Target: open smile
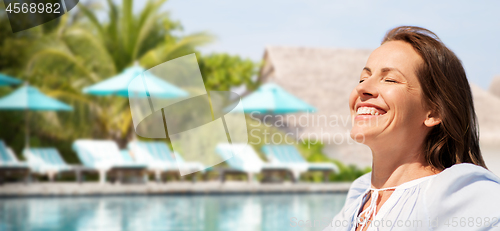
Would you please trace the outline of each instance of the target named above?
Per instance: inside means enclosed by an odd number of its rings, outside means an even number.
[[[356,111],[356,115],[355,119],[369,119],[385,115],[387,112],[387,111],[375,105],[363,103],[360,103],[357,107]]]

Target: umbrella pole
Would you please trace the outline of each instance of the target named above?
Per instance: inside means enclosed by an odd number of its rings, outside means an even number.
[[[25,130],[26,128],[25,133],[25,148],[28,149],[29,149],[29,141],[30,143],[29,134],[29,111],[27,108],[25,111]]]

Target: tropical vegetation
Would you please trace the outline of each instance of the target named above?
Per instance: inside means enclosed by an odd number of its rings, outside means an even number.
[[[68,14],[40,26],[16,33],[12,33],[5,10],[0,8],[0,72],[19,78],[38,88],[44,93],[72,105],[73,112],[31,112],[30,126],[31,130],[31,146],[53,146],[60,150],[65,160],[70,163],[79,163],[70,146],[75,139],[87,138],[98,139],[115,139],[123,148],[133,135],[132,121],[127,98],[116,96],[93,96],[82,93],[83,88],[104,80],[121,72],[132,65],[140,65],[147,69],[167,61],[195,52],[207,91],[226,91],[236,87],[249,91],[258,87],[259,82],[256,77],[259,64],[247,59],[224,53],[200,54],[199,48],[213,41],[213,36],[206,32],[180,35],[183,31],[182,23],[171,18],[170,14],[160,9],[166,4],[166,0],[156,0],[146,1],[140,11],[133,11],[133,0],[124,0],[119,4],[112,0],[106,2],[88,1],[82,2]],[[24,146],[25,112],[4,111],[0,112],[0,138],[7,142],[19,155]],[[322,152],[322,145],[306,141],[300,148],[306,159],[311,162],[319,162],[332,161],[340,167],[340,173],[332,176],[331,180],[340,181],[353,180],[370,169],[361,170],[327,158]],[[249,136],[251,142],[258,151],[264,142],[255,140],[255,136]],[[4,96],[15,89],[14,87],[0,87],[0,96]],[[321,181],[321,175],[313,174],[307,177],[314,181]],[[247,124],[251,127],[255,127],[255,121],[248,119]],[[269,128],[275,133],[283,132],[276,128]]]
[[[46,94],[59,99],[73,106],[73,112],[49,112],[31,113],[33,132],[31,145],[36,146],[40,144],[56,146],[70,154],[71,141],[78,138],[113,139],[123,146],[132,136],[131,116],[128,106],[128,99],[116,96],[92,96],[81,93],[83,88],[115,75],[132,65],[140,65],[147,69],[169,60],[193,53],[197,54],[207,90],[227,90],[232,87],[244,85],[249,89],[255,88],[256,84],[252,79],[257,69],[257,64],[250,60],[222,53],[199,55],[198,48],[213,41],[213,36],[205,32],[194,33],[180,36],[183,28],[179,21],[174,21],[168,13],[160,10],[167,0],[154,0],[145,2],[141,11],[134,13],[132,0],[124,0],[119,4],[112,0],[108,0],[104,6],[96,2],[80,3],[78,8],[63,16],[44,25],[13,34],[10,30],[7,17],[4,9],[0,11],[0,71],[22,79],[37,87]],[[1,128],[0,136],[19,152],[23,147],[24,133],[10,134],[14,129],[23,131],[24,125],[23,112],[2,112],[0,119]],[[0,94],[4,95],[13,89],[1,88]],[[102,20],[98,16],[98,12],[105,12],[106,17]],[[74,156],[69,155],[64,158],[77,162]]]

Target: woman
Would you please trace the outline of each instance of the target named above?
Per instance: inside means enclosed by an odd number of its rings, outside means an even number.
[[[500,229],[500,179],[487,170],[480,152],[476,119],[471,91],[464,69],[456,55],[445,46],[433,32],[420,27],[402,26],[389,31],[386,35],[380,47],[371,54],[361,74],[359,84],[351,93],[349,103],[353,119],[352,138],[369,146],[373,154],[372,172],[362,176],[354,181],[348,193],[344,207],[325,230],[489,230]]]

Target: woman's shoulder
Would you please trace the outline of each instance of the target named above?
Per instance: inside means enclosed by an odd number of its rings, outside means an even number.
[[[500,178],[494,174],[490,171],[480,166],[468,163],[463,163],[461,164],[456,164],[444,170],[431,180],[430,184],[435,186],[442,185],[441,187],[437,187],[434,189],[445,188],[444,186],[451,186],[446,191],[454,190],[458,190],[462,188],[478,182],[493,186],[500,186]]]
[[[480,166],[463,162],[462,164],[456,164],[444,170],[429,181],[429,185],[426,191],[427,196],[432,198],[447,197],[447,196],[461,194],[459,195],[474,194],[477,196],[482,195],[486,195],[491,193],[500,194],[500,178],[488,170]]]
[[[500,201],[498,197],[500,194],[500,178],[488,170],[482,167],[472,164],[464,163],[454,165],[442,171],[430,180],[425,193],[425,200],[431,218],[436,217],[443,218],[453,216],[467,217],[478,215],[484,217],[500,217]]]
[[[371,184],[371,172],[369,172],[359,177],[355,180],[354,180],[349,189],[347,196],[347,201],[356,199],[361,195],[366,192],[367,189],[370,188]]]
[[[351,227],[352,223],[350,223],[353,218],[353,214],[355,214],[358,208],[358,204],[357,202],[360,196],[365,193],[368,188],[370,187],[371,183],[371,172],[361,176],[352,182],[352,183],[347,194],[346,200],[344,205],[342,209],[333,219],[332,223],[327,227],[323,230],[337,230],[338,227],[331,226],[338,221],[342,222],[350,222],[345,226]]]
[[[453,174],[460,174],[464,175],[466,174],[473,173],[476,175],[480,175],[489,177],[493,177],[497,179],[500,179],[490,171],[483,167],[474,164],[468,163],[460,163],[462,164],[457,164],[450,166],[452,167],[447,168],[441,172],[438,176],[442,175]]]

